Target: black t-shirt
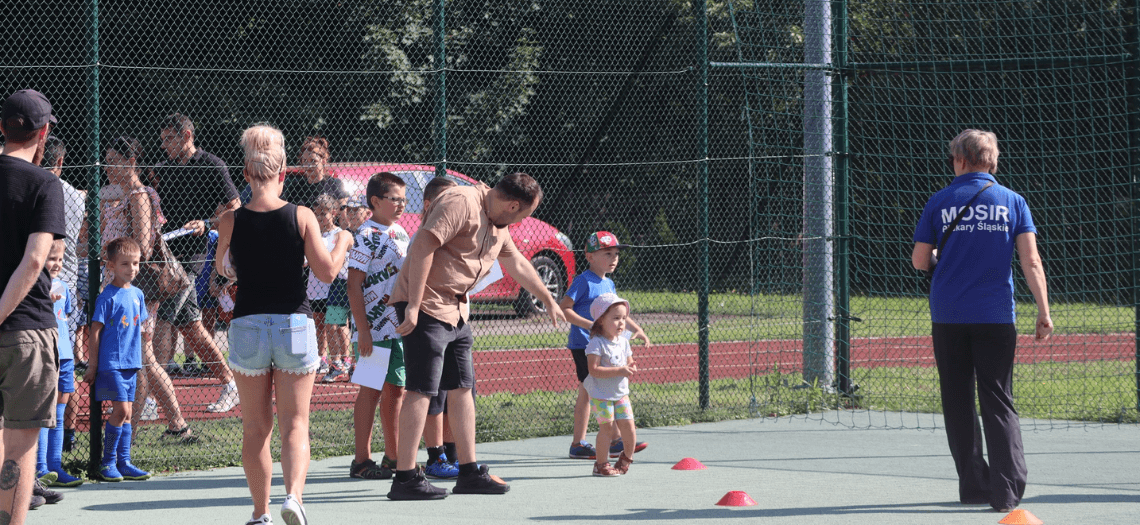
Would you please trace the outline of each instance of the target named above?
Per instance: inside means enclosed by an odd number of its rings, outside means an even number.
[[[0,155],[0,284],[5,287],[22,261],[30,234],[44,232],[52,234],[53,239],[65,238],[65,208],[62,185],[59,179],[50,172],[21,159],[6,155]],[[46,269],[40,269],[37,280],[25,297],[0,327],[0,331],[31,330],[51,329],[57,326],[50,295],[51,279]]]
[[[337,200],[345,199],[350,196],[344,188],[343,182],[339,179],[328,177],[314,184],[310,184],[303,175],[290,175],[286,180],[285,186],[282,192],[282,199],[297,205],[312,208],[317,197],[323,194],[327,194]]]
[[[163,231],[178,229],[193,220],[203,220],[212,217],[219,205],[237,199],[239,195],[224,162],[210,153],[197,149],[184,166],[173,160],[164,161],[155,167],[155,182],[154,187],[160,198],[160,208],[167,221]],[[186,236],[172,240],[169,244],[172,251],[180,257],[206,252],[205,236]]]

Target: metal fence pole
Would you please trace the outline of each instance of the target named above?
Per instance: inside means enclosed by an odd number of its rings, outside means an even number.
[[[1128,51],[1132,58],[1126,67],[1127,89],[1128,96],[1129,156],[1131,206],[1132,242],[1132,298],[1134,313],[1134,363],[1136,398],[1135,408],[1140,412],[1140,256],[1138,252],[1137,233],[1140,229],[1140,191],[1140,174],[1138,170],[1140,159],[1140,0],[1134,0],[1131,9],[1126,13]]]
[[[851,248],[849,213],[850,199],[850,160],[848,138],[846,65],[847,61],[847,17],[846,0],[838,0],[836,4],[834,42],[835,49],[834,64],[837,71],[833,74],[834,116],[836,120],[834,131],[834,146],[836,153],[834,157],[836,176],[835,205],[836,221],[835,244],[838,255],[836,262],[836,327],[835,342],[838,365],[838,387],[840,392],[852,393],[852,384],[850,374],[850,288],[849,269]]]
[[[86,202],[86,209],[88,229],[88,294],[86,308],[89,320],[93,314],[94,306],[99,293],[101,277],[99,258],[101,247],[99,198],[100,182],[100,115],[99,82],[100,65],[99,50],[99,0],[91,0],[89,57],[90,71],[88,78],[88,123],[90,139],[88,153],[88,190]],[[90,453],[88,468],[88,476],[92,479],[97,479],[102,453],[102,405],[95,397],[92,385],[88,385]],[[97,363],[89,363],[89,366],[97,366]]]
[[[709,295],[710,289],[709,276],[710,270],[709,247],[709,176],[708,153],[708,74],[709,70],[707,0],[702,0],[698,5],[698,41],[700,75],[698,89],[700,102],[699,113],[700,128],[699,133],[699,158],[700,213],[699,239],[700,279],[698,293],[698,342],[699,364],[699,402],[702,410],[710,407],[709,346]]]
[[[804,179],[803,228],[805,237],[803,267],[803,379],[808,384],[815,382],[822,388],[832,389],[834,379],[834,326],[830,320],[834,318],[832,232],[834,219],[832,157],[831,86],[824,68],[812,68],[805,70],[803,119],[804,133]],[[831,65],[831,20],[829,0],[809,0],[805,3],[804,20],[804,63]]]
[[[436,0],[435,34],[437,77],[436,92],[435,144],[436,168],[436,176],[446,176],[447,162],[447,109],[446,86],[446,37],[445,0]]]

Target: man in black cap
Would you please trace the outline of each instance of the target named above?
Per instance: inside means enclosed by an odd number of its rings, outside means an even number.
[[[50,294],[51,280],[45,269],[47,254],[54,240],[65,238],[64,197],[60,180],[40,166],[50,125],[56,122],[50,102],[39,91],[21,90],[8,97],[0,110],[0,130],[6,139],[0,155],[0,255],[0,281],[4,286],[0,301],[0,415],[2,423],[3,464],[0,468],[0,523],[23,524],[32,501],[35,453],[40,428],[54,426],[58,376],[58,330]]]

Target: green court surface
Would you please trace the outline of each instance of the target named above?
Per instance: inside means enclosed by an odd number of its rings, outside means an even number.
[[[569,437],[563,436],[479,444],[479,459],[513,486],[509,494],[500,496],[453,495],[439,502],[391,502],[385,496],[391,482],[349,479],[349,457],[328,458],[312,463],[304,498],[310,523],[384,523],[419,524],[590,522],[693,523],[996,524],[1004,516],[984,506],[965,506],[957,503],[956,478],[939,415],[879,412],[868,415],[881,426],[910,427],[905,429],[856,429],[803,418],[756,419],[645,429],[637,436],[650,446],[638,454],[629,474],[618,478],[592,478],[590,461],[566,459]],[[1140,454],[1140,428],[1136,425],[1050,425],[1049,421],[1023,420],[1029,481],[1022,507],[1048,524],[1135,524],[1140,501],[1140,479],[1135,471]],[[141,482],[93,484],[65,491],[65,501],[33,511],[28,523],[161,523],[165,525],[216,523],[243,524],[252,510],[241,468],[224,468],[210,471],[179,473]],[[745,491],[758,505],[747,507],[722,507],[715,505],[728,491]],[[276,463],[271,509],[276,523],[283,523],[278,512],[285,493]],[[672,470],[673,464],[686,457],[698,458],[708,469],[691,471]]]

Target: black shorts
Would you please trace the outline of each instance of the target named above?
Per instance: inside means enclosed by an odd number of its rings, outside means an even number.
[[[436,395],[431,397],[429,402],[428,415],[432,416],[440,414],[447,414],[447,390],[440,390]],[[473,384],[471,388],[472,396],[476,396],[476,388]]]
[[[310,310],[314,313],[326,313],[327,309],[327,299],[316,299],[314,300],[309,300]]]
[[[413,332],[403,337],[406,377],[405,389],[429,396],[434,396],[441,390],[451,390],[459,388],[474,388],[475,381],[472,352],[473,338],[469,325],[461,320],[458,326],[453,326],[420,311],[418,322]],[[406,302],[392,304],[396,311],[399,323],[404,323]]]
[[[585,381],[589,373],[588,365],[586,356],[585,349],[577,349],[571,348],[570,351],[573,358],[578,379],[580,383]]]

